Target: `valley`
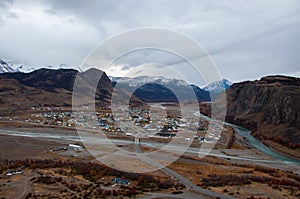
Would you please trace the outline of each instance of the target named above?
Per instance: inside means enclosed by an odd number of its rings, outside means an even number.
[[[78,119],[80,126],[80,132],[77,132],[74,126],[61,123],[43,123],[44,119],[49,119],[49,111],[39,115],[39,110],[35,110],[31,115],[37,118],[29,120],[20,120],[13,118],[1,121],[2,127],[0,135],[7,140],[3,143],[11,143],[10,147],[4,145],[0,156],[2,160],[47,159],[59,159],[80,162],[99,160],[107,155],[117,158],[116,162],[121,170],[125,166],[133,172],[143,171],[145,168],[154,169],[158,166],[159,171],[153,171],[149,173],[152,177],[158,175],[165,179],[172,178],[185,185],[176,197],[184,197],[188,195],[195,197],[213,198],[218,197],[214,192],[224,195],[220,198],[232,197],[236,198],[257,197],[272,197],[276,195],[283,198],[287,195],[292,198],[297,198],[299,193],[296,188],[300,185],[294,180],[299,178],[300,172],[299,162],[297,163],[280,160],[258,150],[245,141],[241,132],[237,133],[229,124],[225,126],[214,148],[203,158],[199,158],[201,143],[198,136],[205,136],[205,130],[198,131],[197,136],[193,136],[186,126],[179,127],[177,136],[173,138],[156,135],[156,131],[146,130],[156,127],[155,121],[160,117],[160,122],[166,121],[158,114],[161,110],[176,109],[175,104],[156,103],[150,105],[160,109],[153,109],[151,126],[144,127],[135,125],[138,121],[124,119],[123,123],[125,130],[119,130],[109,127],[106,131],[101,125],[97,126],[93,125],[94,120],[88,121],[93,117],[87,117],[90,113],[84,113],[86,120],[82,121]],[[129,155],[126,160],[120,159],[123,154],[113,153],[109,149],[124,150],[130,152],[135,152],[137,146],[140,153],[146,153],[145,157],[150,159],[143,163]],[[69,143],[86,147],[83,151],[76,151],[72,149],[53,151],[62,147],[68,147]],[[223,178],[230,178],[233,182],[226,180],[226,184],[211,184],[210,179],[215,182],[214,178],[219,178],[218,183]],[[43,191],[35,192],[27,191],[27,194],[33,193],[47,194],[50,187],[43,185]],[[145,197],[149,194],[153,194],[153,190],[148,193],[144,189],[143,194],[136,189],[137,196],[141,198]],[[60,114],[52,115],[52,117],[66,116],[68,112],[55,110]],[[183,177],[174,177],[171,171],[163,171],[165,166]],[[71,192],[67,190],[57,194],[64,194],[65,198],[69,194],[76,195],[75,191]],[[42,176],[30,169],[25,172],[36,177]],[[55,176],[61,176],[64,180],[74,182],[73,177],[67,179],[56,172]],[[38,190],[35,183],[28,183],[32,190]],[[168,163],[168,157],[176,157],[174,162]],[[52,175],[51,168],[44,170],[39,170]],[[178,189],[169,188],[170,196]],[[116,193],[121,194],[122,188],[114,187],[113,190],[120,190]],[[140,133],[138,144],[133,139]],[[248,180],[244,182],[236,181],[241,177]],[[234,142],[229,145],[229,137],[233,137]],[[194,188],[185,187],[189,181]],[[184,110],[194,116],[193,110]],[[85,185],[85,180],[79,183],[79,187]],[[1,193],[8,193],[8,189],[4,188]],[[104,185],[100,190],[105,190],[109,188]],[[95,139],[100,147],[95,148]],[[279,177],[286,181],[275,181]],[[148,163],[149,160],[156,162],[153,168],[153,163]],[[268,196],[263,190],[269,189]],[[99,111],[99,119],[104,118]],[[252,189],[258,190],[254,196]],[[187,142],[191,142],[190,146],[186,146]],[[164,195],[157,191],[156,195]],[[202,116],[204,121],[209,118]],[[20,144],[14,147],[16,141]],[[208,193],[203,190],[214,191]],[[35,120],[40,120],[39,125]],[[88,147],[93,144],[93,149]],[[138,113],[144,115],[144,111]],[[186,123],[192,122],[186,119]],[[40,145],[46,146],[41,149]],[[8,147],[10,152],[5,151]],[[103,112],[110,112],[108,109]],[[214,128],[219,128],[216,124]],[[187,136],[192,136],[187,140]],[[269,177],[266,171],[270,173]],[[158,152],[154,155],[149,155]]]
[[[277,196],[295,198],[299,196],[299,187],[300,163],[297,156],[299,150],[295,144],[287,150],[280,151],[273,143],[275,139],[267,139],[268,132],[262,137],[256,134],[262,130],[262,126],[255,123],[253,118],[260,115],[259,108],[252,110],[253,117],[245,119],[249,114],[243,110],[244,106],[238,104],[241,100],[233,102],[232,98],[238,84],[234,84],[226,89],[228,104],[226,122],[210,118],[212,104],[222,107],[217,93],[212,93],[212,102],[207,96],[208,91],[174,80],[161,80],[142,77],[146,87],[140,87],[127,79],[113,83],[106,74],[96,69],[83,72],[66,69],[54,70],[42,69],[28,74],[20,73],[6,73],[0,75],[2,103],[0,120],[2,141],[1,158],[2,178],[1,194],[9,198],[13,196],[11,190],[17,189],[23,198],[48,196],[67,197],[83,197],[83,194],[90,197],[102,194],[113,198],[119,196],[145,198],[155,195],[165,197],[184,198],[188,196],[195,198],[251,198],[260,197],[265,198]],[[121,173],[92,177],[99,172],[85,173],[70,173],[71,165],[65,161],[88,167],[108,167]],[[76,95],[82,96],[76,105],[72,104],[73,85],[76,76],[87,89]],[[185,100],[178,104],[178,98],[170,94],[173,89],[190,99],[187,90],[189,86],[196,94],[196,104]],[[113,91],[117,100],[130,99],[129,105],[109,106]],[[102,77],[96,88],[94,111],[92,106],[93,98],[89,93],[95,85],[88,79]],[[5,176],[11,169],[17,169],[27,164],[22,175]],[[122,186],[111,182],[115,177],[132,182],[132,185]],[[140,184],[138,177],[147,173],[152,180]],[[39,160],[43,168],[35,169],[30,165]],[[282,78],[275,78],[275,85],[280,86]],[[215,82],[210,89],[216,89],[220,84]],[[64,188],[56,192],[51,191],[58,186]],[[243,114],[233,113],[236,107],[240,110]],[[50,160],[55,166],[43,164]],[[289,129],[297,127],[291,123]],[[130,174],[126,179],[123,172]],[[69,186],[77,187],[74,192]],[[25,182],[27,189],[21,189]],[[94,189],[86,188],[87,183]],[[19,162],[16,167],[13,162]],[[255,194],[252,189],[258,190]],[[298,134],[294,133],[296,140]],[[164,84],[163,88],[158,84]],[[268,193],[263,192],[267,189]]]
[[[300,72],[299,63],[300,39],[300,0],[261,0],[247,1],[185,0],[144,1],[124,0],[120,1],[96,0],[83,1],[75,0],[0,0],[0,199],[205,199],[300,199]]]

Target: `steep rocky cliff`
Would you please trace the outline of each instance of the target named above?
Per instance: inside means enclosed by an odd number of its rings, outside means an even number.
[[[237,124],[252,130],[254,136],[275,148],[285,147],[288,149],[300,149],[300,78],[281,76],[268,76],[256,81],[248,81],[234,84],[226,91],[227,103],[227,121]],[[220,107],[225,105],[219,104]]]

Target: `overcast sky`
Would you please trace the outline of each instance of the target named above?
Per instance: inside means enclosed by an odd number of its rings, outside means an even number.
[[[300,47],[300,0],[294,0],[206,0],[182,0],[132,1],[128,0],[120,1],[47,0],[15,0],[0,0],[0,57],[35,66],[55,65],[66,64],[74,66],[80,66],[83,60],[94,47],[113,35],[136,28],[147,27],[160,27],[178,31],[192,38],[204,47],[211,56],[218,67],[222,76],[234,82],[251,79],[256,79],[269,74],[286,74],[300,77],[299,57]],[[128,70],[132,63],[124,63],[124,67],[112,74],[116,76],[124,70]]]

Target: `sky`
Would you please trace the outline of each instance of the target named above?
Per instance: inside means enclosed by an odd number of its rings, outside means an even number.
[[[300,59],[300,0],[225,0],[221,1],[215,0],[144,0],[139,1],[129,0],[102,1],[60,0],[0,0],[0,58],[10,59],[14,62],[40,67],[48,65],[57,65],[64,64],[79,67],[91,51],[99,44],[115,35],[138,28],[149,27],[164,28],[184,34],[204,47],[218,68],[222,77],[234,82],[258,79],[269,74],[280,74],[300,77],[300,69],[299,65]],[[122,76],[131,68],[149,63],[155,62],[155,66],[172,62],[178,59],[163,52],[153,51],[154,52],[144,51],[129,55],[119,60],[114,69],[106,72],[110,75],[117,76]],[[196,78],[191,75],[189,79],[191,83],[196,82]]]

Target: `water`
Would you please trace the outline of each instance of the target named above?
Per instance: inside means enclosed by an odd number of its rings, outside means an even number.
[[[258,150],[262,152],[271,156],[272,157],[285,163],[293,163],[299,165],[300,165],[300,161],[286,156],[282,154],[276,152],[272,150],[265,145],[260,141],[251,135],[251,131],[242,127],[228,123],[224,122],[221,122],[224,124],[233,128],[238,134],[247,139],[246,143],[247,142],[250,145],[254,147]],[[210,120],[210,118],[206,116],[205,116],[198,111],[194,113],[194,115],[203,117],[204,118],[208,120]]]
[[[246,143],[247,142],[250,145],[254,147],[260,151],[271,156],[276,159],[279,160],[283,161],[285,163],[292,163],[300,165],[300,161],[297,160],[286,156],[282,154],[276,152],[272,150],[265,145],[260,141],[251,135],[251,131],[249,131],[249,130],[229,123],[223,123],[225,124],[233,128],[234,128],[235,132],[247,139]]]

